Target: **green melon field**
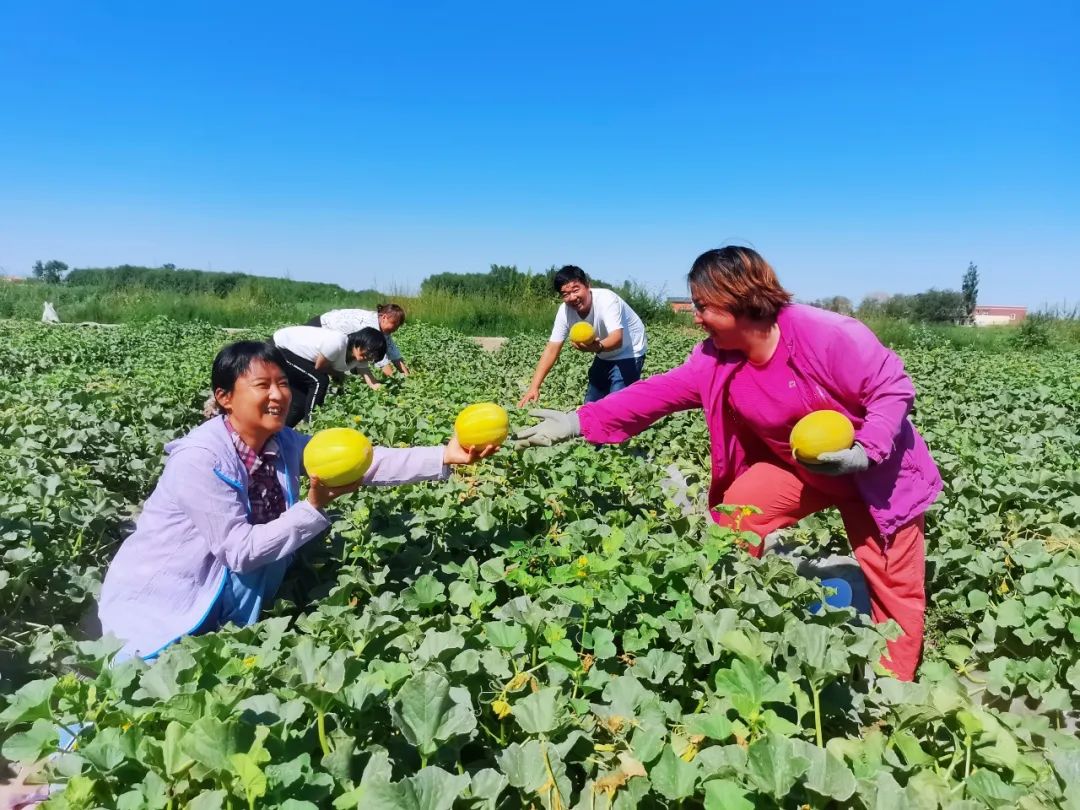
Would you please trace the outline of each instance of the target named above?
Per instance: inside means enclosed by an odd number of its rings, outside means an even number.
[[[945,491],[928,516],[928,646],[917,683],[901,683],[874,669],[889,628],[870,627],[850,609],[809,612],[824,591],[777,554],[756,562],[735,544],[738,537],[678,502],[699,502],[707,485],[708,439],[700,413],[672,416],[624,446],[596,449],[584,443],[497,454],[443,483],[365,490],[337,502],[332,537],[309,544],[269,615],[255,626],[184,639],[150,667],[140,661],[109,667],[114,640],[94,640],[86,622],[105,568],[160,473],[162,444],[199,423],[215,351],[238,336],[210,326],[159,322],[99,329],[4,322],[0,328],[0,604],[4,605],[0,638],[0,737],[8,763],[33,763],[55,751],[59,729],[86,726],[74,751],[51,759],[42,777],[67,787],[48,802],[55,808],[385,808],[389,810],[681,808],[886,808],[1080,807],[1080,352],[985,353],[939,348],[902,353],[919,392],[914,417],[945,476]],[[395,336],[415,374],[372,392],[357,379],[324,407],[308,430],[356,423],[375,442],[391,446],[443,443],[460,408],[474,401],[517,402],[545,339],[520,335],[492,354],[450,330],[412,323]],[[568,408],[581,403],[587,359],[566,351],[544,389],[544,406]],[[847,553],[837,515],[806,520],[789,537],[813,554]],[[647,374],[680,364],[699,336],[651,327]],[[673,464],[690,485],[679,493],[669,483]],[[511,409],[512,424],[527,424],[526,413]]]

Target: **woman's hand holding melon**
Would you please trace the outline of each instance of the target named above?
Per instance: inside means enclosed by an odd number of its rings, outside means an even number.
[[[310,485],[306,501],[317,509],[322,510],[339,497],[356,491],[362,485],[362,479],[358,479],[351,484],[333,487],[326,485],[316,476],[311,476]]]
[[[507,412],[498,404],[490,402],[472,404],[461,411],[455,421],[453,437],[446,447],[444,458],[446,464],[468,464],[493,454],[505,440],[509,432],[509,418]]]
[[[482,446],[463,446],[458,437],[454,435],[444,448],[443,463],[449,465],[464,465],[473,463],[492,454],[498,450],[499,444],[490,444]]]
[[[310,486],[307,499],[308,503],[320,510],[340,496],[356,491],[373,460],[373,449],[369,440],[359,431],[349,428],[332,428],[317,432],[305,447],[303,457],[305,468],[310,477]]]

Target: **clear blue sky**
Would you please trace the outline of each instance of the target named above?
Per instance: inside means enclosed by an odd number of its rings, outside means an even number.
[[[969,260],[981,267],[983,304],[1080,302],[1080,14],[1075,3],[602,3],[67,3],[5,3],[0,10],[0,268],[27,275],[34,260],[56,258],[75,266],[163,264],[331,281],[355,288],[405,289],[435,271],[484,271],[491,262],[535,269],[571,262],[606,280],[630,278],[682,296],[686,271],[698,252],[730,242],[751,243],[774,264],[786,285],[803,298],[958,286]]]

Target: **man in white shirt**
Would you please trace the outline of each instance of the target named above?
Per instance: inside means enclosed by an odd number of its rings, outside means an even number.
[[[386,342],[382,332],[373,328],[365,328],[347,335],[333,330],[304,325],[281,328],[273,334],[272,342],[282,353],[286,364],[284,369],[293,395],[286,421],[287,426],[294,427],[301,421],[309,420],[314,407],[321,405],[326,396],[331,378],[344,379],[352,363],[381,360],[385,354]]]
[[[405,312],[398,304],[379,304],[375,311],[360,309],[342,309],[332,310],[309,320],[308,325],[334,330],[347,335],[365,328],[376,328],[385,336],[387,346],[385,357],[374,365],[389,377],[394,374],[395,368],[405,376],[409,376],[409,370],[402,356],[391,335],[405,323]],[[362,375],[369,386],[373,388],[379,387],[366,362],[356,366],[355,371]]]
[[[569,265],[560,269],[553,278],[553,286],[563,301],[556,315],[553,331],[537,365],[529,388],[519,402],[518,407],[538,401],[541,385],[555,363],[572,326],[580,321],[590,324],[596,333],[589,343],[571,343],[579,350],[595,354],[589,373],[585,402],[595,401],[624,388],[640,379],[647,348],[647,338],[642,321],[624,300],[611,290],[591,287],[587,276],[581,268]]]

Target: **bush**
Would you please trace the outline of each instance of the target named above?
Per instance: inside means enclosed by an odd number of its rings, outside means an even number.
[[[1050,344],[1051,319],[1047,316],[1035,314],[1025,319],[1012,337],[1011,344],[1016,348],[1023,350],[1039,350],[1047,348]]]

